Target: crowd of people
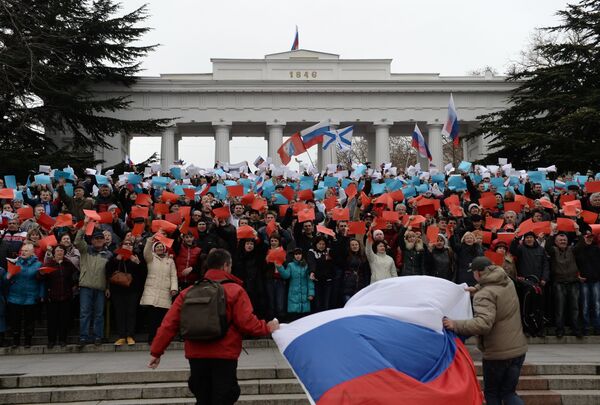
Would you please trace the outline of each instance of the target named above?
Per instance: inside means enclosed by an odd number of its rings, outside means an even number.
[[[333,166],[320,173],[305,167],[297,172],[262,162],[254,172],[243,166],[216,165],[211,169],[173,167],[168,173],[157,173],[155,166],[138,173],[100,174],[91,169],[77,176],[70,168],[41,172],[22,185],[5,177],[0,189],[2,202],[0,246],[0,343],[15,346],[31,346],[37,318],[47,318],[48,346],[66,345],[68,332],[78,311],[80,345],[103,342],[108,301],[115,321],[116,345],[135,344],[134,334],[143,326],[150,342],[177,294],[204,276],[206,256],[217,247],[229,251],[233,259],[232,274],[242,281],[258,318],[290,321],[308,314],[343,306],[355,293],[369,284],[392,276],[429,275],[472,286],[476,283],[469,266],[475,258],[485,255],[504,269],[515,282],[530,280],[540,287],[545,321],[560,338],[568,331],[575,335],[600,334],[600,183],[593,174],[558,176],[548,169],[529,172],[514,170],[509,163],[501,166],[475,166],[464,162],[457,168],[420,170],[419,166],[402,170],[386,165],[355,164],[351,167]],[[543,336],[547,330],[543,326],[532,334]]]

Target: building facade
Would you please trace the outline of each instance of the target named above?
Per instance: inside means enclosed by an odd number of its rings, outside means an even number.
[[[277,151],[284,137],[320,121],[328,120],[333,127],[355,126],[354,135],[366,138],[369,146],[368,155],[371,162],[382,163],[390,160],[389,136],[410,136],[416,122],[426,138],[436,166],[443,167],[441,127],[446,118],[449,95],[453,94],[460,121],[462,135],[478,126],[478,116],[506,108],[507,97],[515,85],[488,72],[483,76],[444,76],[426,73],[405,74],[391,72],[391,59],[341,59],[338,55],[307,50],[297,50],[267,55],[262,59],[212,59],[213,72],[203,74],[162,74],[158,77],[141,77],[133,87],[106,86],[98,88],[98,96],[129,96],[132,102],[129,109],[117,112],[114,116],[126,119],[173,118],[172,125],[162,133],[149,136],[161,136],[160,158],[164,169],[178,159],[178,141],[185,136],[215,137],[215,161],[230,162],[229,145],[233,136],[261,137],[268,141],[268,155],[276,163],[280,162]],[[111,141],[116,148],[97,151],[96,157],[106,160],[106,167],[120,162],[129,151],[130,139],[123,134],[115,134]],[[486,155],[486,142],[480,138],[461,143],[466,160],[474,160]],[[319,167],[336,162],[335,147],[319,151]]]

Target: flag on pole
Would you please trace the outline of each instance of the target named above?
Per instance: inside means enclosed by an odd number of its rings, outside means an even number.
[[[432,156],[430,152],[423,136],[417,124],[415,124],[415,128],[412,135],[412,145],[418,152],[419,156],[423,158],[428,158],[431,162]]]
[[[463,342],[453,333],[443,329],[442,320],[444,316],[454,319],[471,319],[472,315],[469,294],[464,291],[465,284],[460,286],[443,279],[426,276],[408,276],[388,279],[372,284],[355,294],[343,308],[320,312],[303,318],[290,324],[282,324],[280,329],[273,333],[273,338],[307,393],[310,402],[317,405],[370,403],[375,404],[432,405],[436,404],[459,405],[480,405],[483,400],[474,365]]]
[[[305,148],[308,149],[313,146],[323,142],[324,136],[330,129],[329,122],[323,121],[299,132],[299,136],[300,135]]]
[[[335,130],[335,129],[326,132],[324,136],[328,140],[324,141],[323,149],[326,150],[329,146],[335,142],[336,146],[342,151],[350,150],[352,145],[353,125],[345,128]]]
[[[457,114],[452,94],[450,94],[450,98],[448,108],[448,116],[446,121],[442,129],[441,134],[451,139],[455,147],[459,145],[459,123]]]
[[[294,51],[294,50],[298,50],[299,46],[299,39],[298,28],[296,25],[296,31],[294,39],[291,50]]]
[[[124,161],[125,165],[126,165],[130,167],[134,167],[134,163],[133,162],[130,158],[129,155],[125,155]]]
[[[279,155],[283,164],[286,165],[290,162],[292,157],[300,154],[306,152],[305,146],[299,133],[295,133],[285,142],[279,147],[278,152]]]

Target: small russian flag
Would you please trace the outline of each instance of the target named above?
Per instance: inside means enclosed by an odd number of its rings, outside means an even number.
[[[430,152],[423,136],[417,124],[416,123],[412,136],[412,146],[417,150],[419,155],[423,158],[428,158],[431,162],[432,156]]]
[[[299,46],[299,39],[298,28],[296,25],[296,31],[295,36],[291,50],[298,50]]]

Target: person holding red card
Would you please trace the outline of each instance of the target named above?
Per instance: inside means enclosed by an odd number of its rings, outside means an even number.
[[[77,285],[76,281],[78,269],[73,264],[66,256],[66,251],[65,247],[61,245],[57,245],[52,250],[52,257],[44,263],[46,265],[40,268],[38,278],[44,283],[47,318],[48,348],[53,348],[57,342],[62,347],[66,346],[67,340],[67,335],[71,322],[71,312],[73,292]]]
[[[107,264],[106,270],[109,283],[111,301],[114,308],[116,327],[118,338],[115,342],[115,346],[120,346],[126,344],[131,345],[135,344],[134,334],[136,322],[137,304],[143,288],[143,282],[145,274],[145,266],[141,263],[140,259],[133,251],[134,240],[131,238],[126,238],[121,244]]]
[[[31,346],[34,331],[35,311],[36,305],[42,297],[42,291],[40,283],[37,278],[37,274],[41,264],[34,252],[34,246],[30,243],[24,243],[21,247],[21,252],[19,257],[14,264],[15,271],[11,272],[10,269],[6,277],[9,281],[9,288],[7,300],[8,304],[8,311],[13,340],[12,345],[15,348],[19,346],[21,342],[21,324],[23,324],[24,336],[25,337],[24,344],[26,348]]]
[[[26,232],[21,231],[19,228],[19,218],[13,218],[8,220],[7,227],[0,236],[0,267],[7,268],[7,259],[17,259],[21,246],[26,238]]]
[[[178,284],[176,267],[173,258],[167,254],[167,247],[155,237],[147,238],[143,253],[148,269],[148,275],[146,279],[140,304],[146,307],[148,319],[148,343],[151,344],[162,321],[171,306],[172,298],[178,293]]]

